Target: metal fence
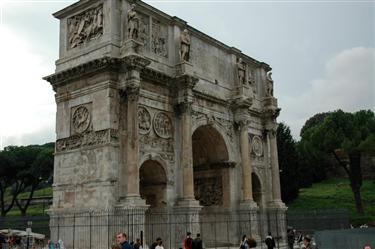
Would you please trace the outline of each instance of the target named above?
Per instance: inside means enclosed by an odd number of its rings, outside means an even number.
[[[12,217],[0,218],[0,229],[8,228],[25,230],[28,221],[32,221],[32,231],[45,234],[55,240],[62,239],[68,249],[89,249],[93,248],[108,249],[114,241],[114,237],[117,232],[127,232],[130,242],[140,237],[145,249],[158,237],[162,238],[166,249],[176,249],[182,247],[182,242],[187,232],[192,232],[194,237],[199,232],[206,248],[238,248],[242,235],[246,234],[255,238],[258,244],[258,248],[266,248],[264,241],[269,231],[276,238],[277,248],[285,248],[285,243],[286,227],[290,226],[303,233],[311,233],[318,230],[333,229],[340,229],[349,227],[349,217],[347,212],[342,210],[290,212],[285,213],[281,210],[260,210],[256,211],[234,210],[222,210],[205,209],[198,213],[178,212],[171,210],[143,210],[132,209],[128,210],[122,210],[76,213],[60,215],[29,217]]]

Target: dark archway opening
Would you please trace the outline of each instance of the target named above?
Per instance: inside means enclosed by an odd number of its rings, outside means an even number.
[[[151,206],[149,208],[162,208],[166,206],[166,192],[167,178],[164,170],[160,163],[156,161],[152,160],[148,160],[143,163],[140,169],[140,192],[141,198],[146,200],[146,204]]]
[[[229,206],[229,168],[234,165],[228,162],[229,157],[227,148],[223,138],[219,132],[213,127],[209,125],[204,125],[195,130],[192,136],[193,154],[194,182],[194,190],[195,198],[199,201],[201,206]]]

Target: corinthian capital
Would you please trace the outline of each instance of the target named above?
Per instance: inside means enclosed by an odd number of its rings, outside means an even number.
[[[180,103],[176,105],[175,106],[175,110],[178,115],[180,115],[184,113],[191,113],[192,109],[192,102],[186,101]]]

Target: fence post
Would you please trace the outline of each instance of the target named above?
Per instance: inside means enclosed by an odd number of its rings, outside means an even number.
[[[89,215],[89,248],[91,249],[91,234],[92,230],[91,232],[92,222],[91,223],[92,214],[90,210]]]
[[[75,249],[75,212],[73,215],[73,238],[72,236],[73,240],[73,249]]]

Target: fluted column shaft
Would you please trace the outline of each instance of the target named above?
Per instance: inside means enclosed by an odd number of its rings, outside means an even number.
[[[181,106],[181,121],[182,141],[180,163],[182,168],[183,174],[183,199],[194,199],[194,182],[193,169],[192,146],[191,121],[191,103],[182,103]]]
[[[273,201],[276,202],[281,202],[280,178],[279,171],[278,157],[277,144],[276,135],[276,131],[277,130],[273,129],[269,131],[267,135],[268,135],[270,146],[271,163],[272,175],[272,183]]]
[[[251,161],[249,153],[249,149],[248,128],[248,122],[244,121],[240,122],[240,139],[241,151],[242,171],[243,193],[243,200],[244,202],[253,201],[252,186],[252,170]]]

